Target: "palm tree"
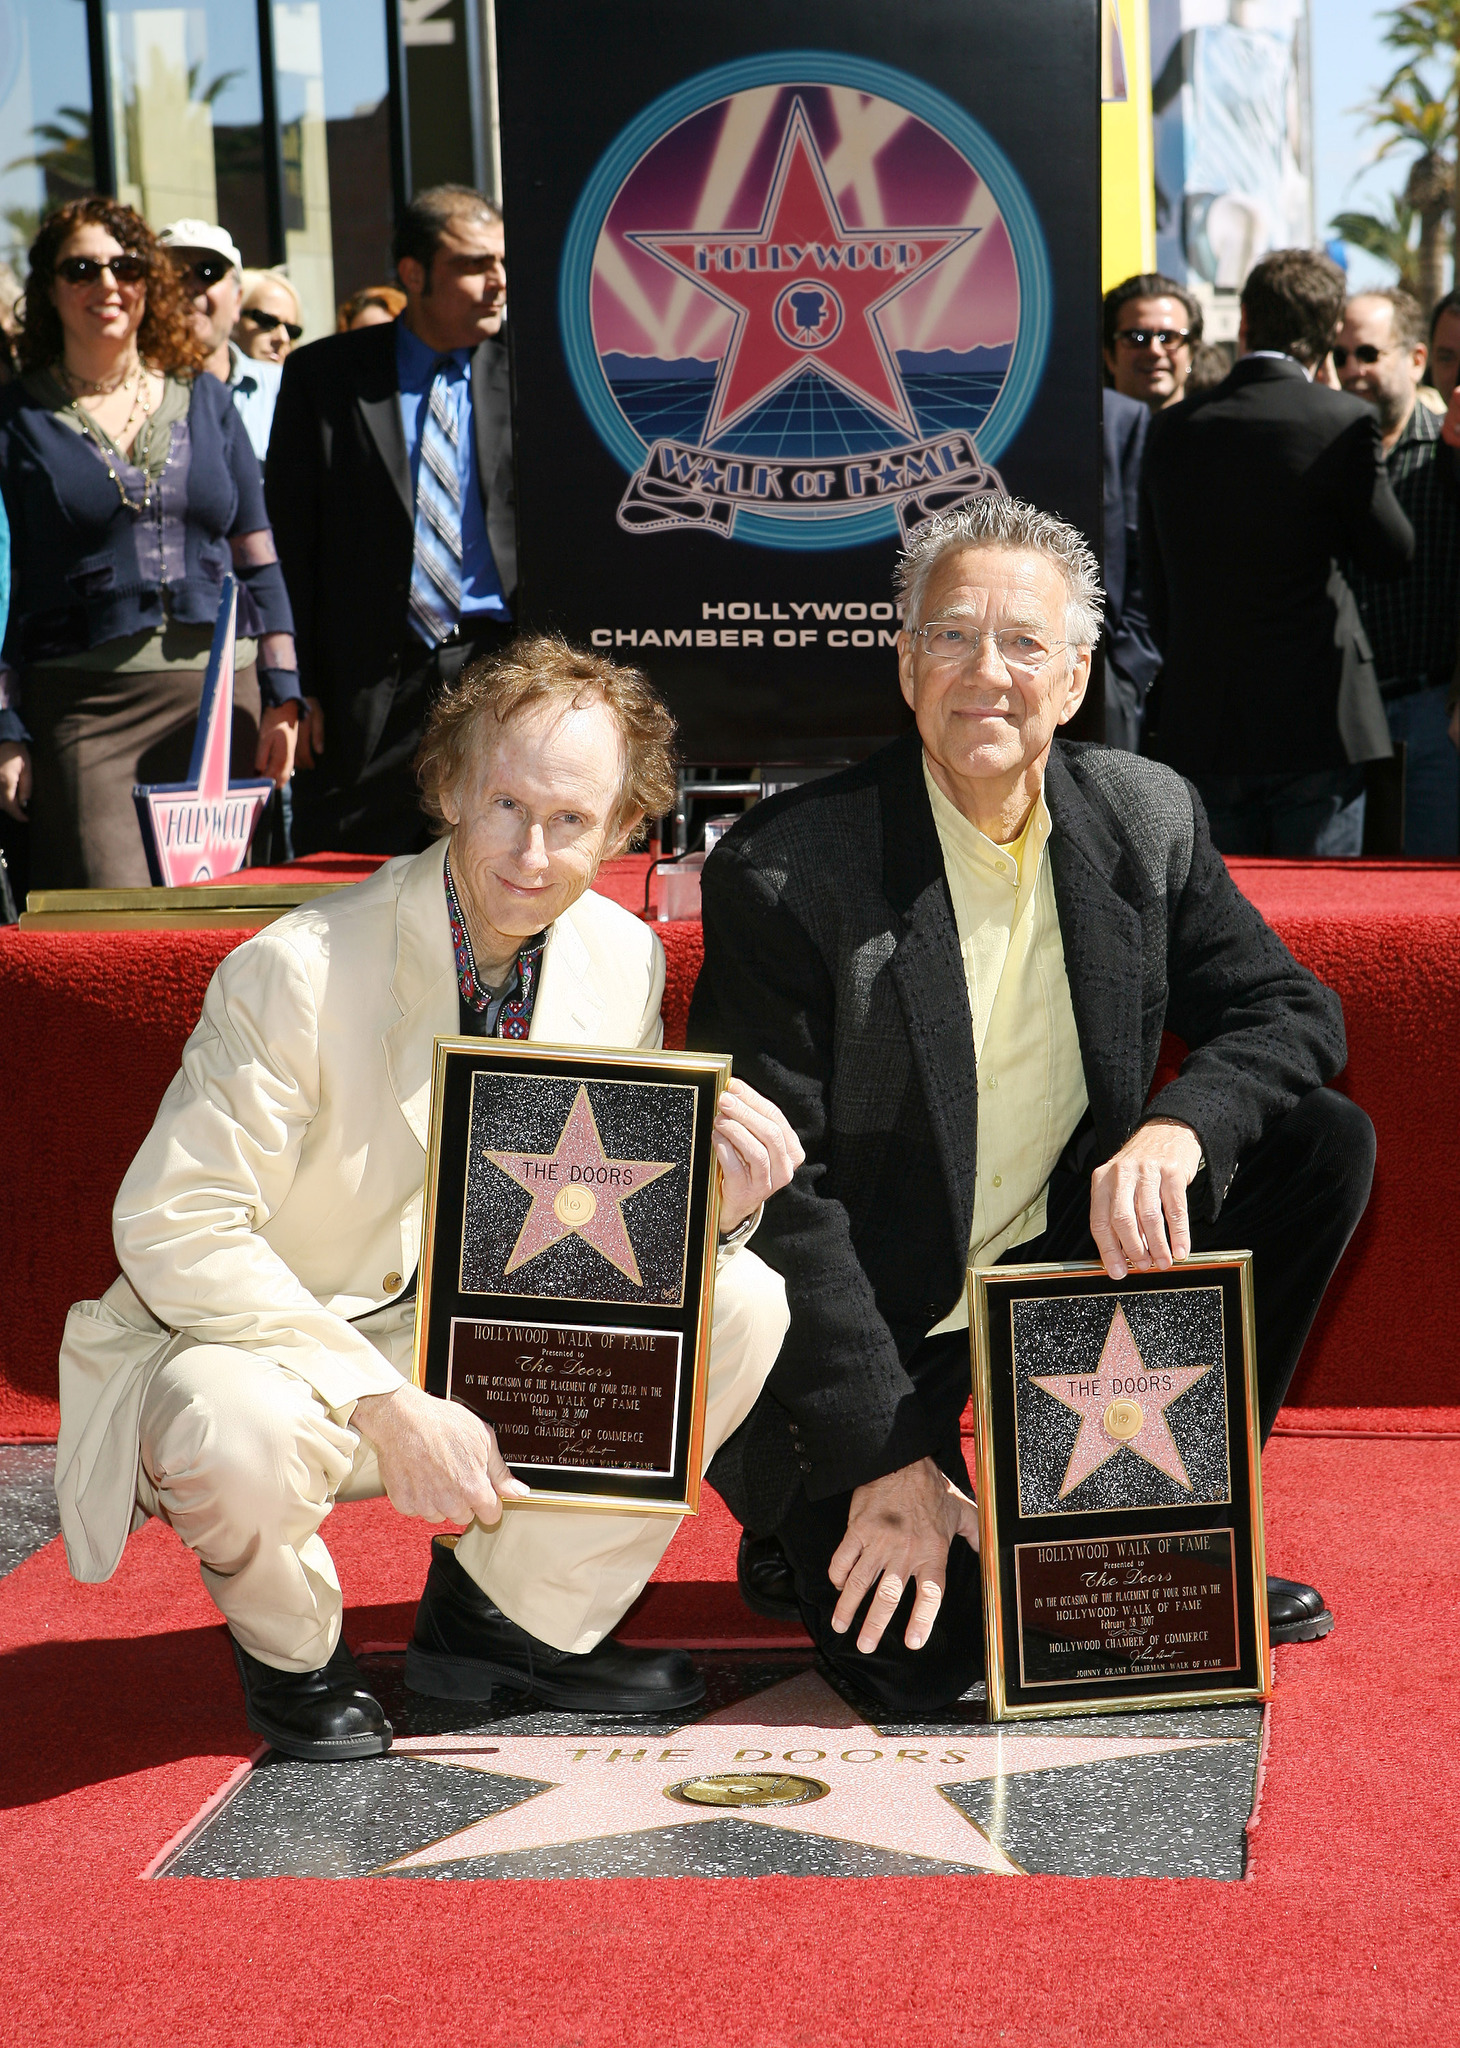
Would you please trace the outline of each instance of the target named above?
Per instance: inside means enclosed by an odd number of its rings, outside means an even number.
[[[1419,220],[1415,210],[1401,195],[1391,200],[1392,212],[1388,219],[1363,212],[1343,212],[1334,216],[1330,224],[1331,230],[1343,240],[1393,266],[1397,272],[1400,286],[1414,296],[1419,297],[1418,255],[1414,234]]]
[[[1432,75],[1444,81],[1440,98],[1448,111],[1444,139],[1453,141],[1460,118],[1460,0],[1404,0],[1389,11],[1385,43],[1404,57],[1402,67],[1381,95],[1381,101],[1419,75],[1421,67],[1428,67]],[[1452,222],[1460,223],[1460,150],[1452,150],[1448,207]],[[1436,177],[1434,166],[1423,166],[1420,159],[1411,175],[1418,178],[1417,186],[1433,193]],[[1397,146],[1400,137],[1396,134],[1390,146]]]
[[[1414,267],[1416,293],[1427,314],[1444,292],[1444,268],[1447,251],[1446,227],[1454,199],[1455,164],[1444,150],[1455,134],[1454,83],[1438,97],[1416,69],[1404,67],[1365,110],[1374,128],[1387,132],[1376,154],[1381,158],[1402,147],[1415,150],[1401,202],[1419,219],[1420,231]]]

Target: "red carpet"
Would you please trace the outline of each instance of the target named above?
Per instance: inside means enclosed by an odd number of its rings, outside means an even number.
[[[106,1587],[72,1585],[57,1544],[0,1583],[0,1697],[7,1707],[0,1845],[0,2043],[321,2047],[379,2041],[411,2048],[675,2048],[706,2035],[725,2048],[1007,2043],[1010,2047],[1365,2048],[1453,2039],[1460,1599],[1460,1419],[1455,1388],[1460,1167],[1460,869],[1242,867],[1238,876],[1300,955],[1344,994],[1352,1055],[1344,1085],[1374,1116],[1381,1144],[1377,1193],[1264,1465],[1270,1557],[1277,1569],[1321,1583],[1339,1619],[1327,1643],[1282,1650],[1248,1883],[1027,1879],[426,1884],[137,1880],[251,1751],[222,1635],[191,1564],[165,1529],[145,1529]],[[0,1436],[53,1432],[55,1351],[64,1304],[112,1277],[107,1208],[231,933],[51,938],[0,934],[0,1108],[12,1162],[0,1180],[0,1237],[16,1302],[0,1337]],[[733,1524],[710,1495],[626,1626],[639,1640],[765,1637],[733,1592]],[[403,1639],[423,1574],[428,1532],[373,1504],[339,1510],[328,1525],[355,1644]],[[682,1020],[697,961],[698,928],[668,928],[670,1034]]]
[[[250,1752],[223,1641],[190,1563],[165,1529],[145,1530],[107,1587],[71,1585],[56,1545],[0,1583],[0,1684],[8,1712],[0,1851],[0,2041],[31,2044],[207,2042],[210,2048],[356,2048],[361,2041],[439,2048],[676,2048],[705,2036],[726,2048],[861,2048],[891,2037],[908,2048],[1005,2043],[1022,2048],[1188,2043],[1194,2048],[1352,2048],[1448,2042],[1454,2035],[1453,1950],[1460,1737],[1455,1691],[1460,1522],[1453,1510],[1460,1455],[1453,1443],[1282,1441],[1265,1460],[1270,1543],[1284,1569],[1322,1582],[1340,1624],[1324,1645],[1281,1650],[1263,1796],[1248,1883],[1031,1879],[655,1881],[496,1884],[282,1881],[138,1881],[138,1873]],[[328,1527],[359,1644],[414,1600],[425,1556],[424,1529],[386,1529],[370,1506],[338,1510]],[[729,1527],[706,1517],[698,1569],[727,1572]]]
[[[1343,996],[1351,1055],[1341,1086],[1366,1108],[1378,1128],[1379,1152],[1374,1198],[1324,1307],[1290,1397],[1292,1409],[1318,1409],[1328,1427],[1460,1427],[1460,1393],[1456,1336],[1460,1316],[1460,864],[1233,862],[1234,875],[1302,958]],[[12,1305],[0,1333],[0,1439],[55,1435],[55,1358],[67,1305],[106,1286],[115,1273],[108,1212],[116,1186],[149,1125],[217,961],[246,935],[238,932],[43,934],[0,930],[0,1122],[12,1167],[0,1177],[0,1229]],[[698,924],[658,926],[669,958],[665,1006],[667,1043],[680,1044],[701,950]],[[634,856],[604,872],[602,887],[635,908],[642,903],[647,856]],[[335,857],[321,857],[309,870],[333,875]]]

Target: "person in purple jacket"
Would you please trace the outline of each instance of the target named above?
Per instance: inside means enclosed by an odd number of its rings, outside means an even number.
[[[174,265],[138,214],[113,200],[94,196],[71,202],[46,218],[30,250],[20,379],[0,392],[0,486],[13,536],[13,594],[0,671],[0,808],[30,823],[30,882],[35,888],[146,886],[149,876],[132,796],[134,783],[182,780],[186,776],[223,577],[231,571],[241,582],[233,742],[233,774],[268,773],[282,787],[293,771],[300,698],[290,605],[264,504],[259,467],[226,385],[204,374]]]

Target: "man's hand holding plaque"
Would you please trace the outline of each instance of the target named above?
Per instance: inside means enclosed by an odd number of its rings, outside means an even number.
[[[789,1184],[806,1155],[781,1110],[740,1080],[731,1080],[720,1097],[712,1133],[712,1142],[721,1172],[720,1234],[729,1237],[775,1193]]]
[[[509,1473],[490,1427],[463,1405],[436,1400],[414,1386],[404,1385],[392,1393],[366,1396],[355,1403],[352,1426],[375,1447],[382,1485],[396,1511],[431,1522],[498,1524],[504,1498],[525,1496],[529,1489]]]

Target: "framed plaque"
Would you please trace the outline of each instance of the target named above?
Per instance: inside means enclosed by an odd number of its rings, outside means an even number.
[[[990,1720],[1010,1720],[1256,1700],[1270,1688],[1250,1253],[1196,1255],[1169,1272],[1111,1281],[1098,1264],[1005,1266],[976,1269],[970,1276],[977,1476]]]
[[[674,1515],[697,1511],[721,1184],[709,1137],[719,1097],[732,1071],[729,1058],[439,1037],[435,1049],[414,1376],[428,1392],[465,1404],[492,1426],[509,1469],[533,1491],[509,1507],[564,1506]]]

